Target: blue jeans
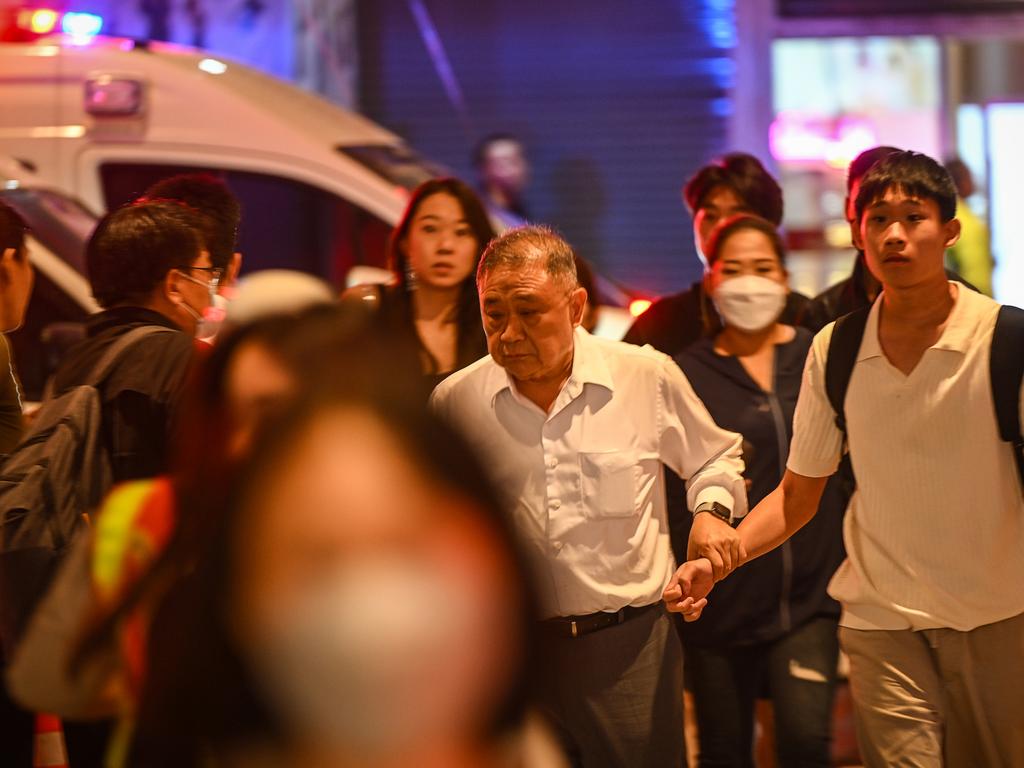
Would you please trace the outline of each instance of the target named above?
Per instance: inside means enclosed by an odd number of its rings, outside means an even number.
[[[694,697],[699,736],[699,768],[753,768],[753,739],[755,703],[766,692],[774,704],[777,757],[780,767],[830,766],[831,715],[838,657],[837,620],[817,617],[773,643],[720,649],[687,646],[685,654],[686,675]]]

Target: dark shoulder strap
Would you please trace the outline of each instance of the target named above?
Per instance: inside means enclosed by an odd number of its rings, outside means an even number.
[[[990,380],[996,415],[1001,439],[1013,445],[1022,487],[1024,487],[1024,437],[1022,433],[1020,406],[1021,383],[1024,378],[1024,309],[1005,305],[1000,308],[993,335],[990,356]]]
[[[143,325],[127,331],[110,344],[90,373],[88,383],[94,385],[98,384],[104,380],[124,353],[142,339],[155,333],[166,332],[174,332],[173,329],[157,325]]]
[[[836,426],[846,435],[845,399],[849,383],[863,336],[871,307],[869,304],[841,317],[835,323],[825,363],[825,387],[827,396],[835,414]]]

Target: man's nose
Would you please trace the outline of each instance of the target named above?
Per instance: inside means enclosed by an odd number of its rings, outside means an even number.
[[[906,242],[906,233],[905,228],[902,222],[894,221],[889,227],[886,232],[885,241],[886,244],[890,244]]]
[[[507,319],[504,327],[501,332],[500,337],[501,341],[506,342],[513,342],[523,339],[522,329],[522,325],[518,318],[513,315]]]

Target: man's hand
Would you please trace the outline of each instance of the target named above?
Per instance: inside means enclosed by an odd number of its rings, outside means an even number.
[[[715,582],[724,578],[743,562],[746,555],[740,541],[739,533],[727,523],[709,512],[703,512],[694,516],[688,543],[687,555],[688,559],[707,558],[712,566]]]
[[[663,592],[663,600],[668,611],[681,613],[686,621],[694,621],[698,619],[707,603],[706,595],[710,592],[715,582],[710,561],[706,557],[686,562],[678,568]]]

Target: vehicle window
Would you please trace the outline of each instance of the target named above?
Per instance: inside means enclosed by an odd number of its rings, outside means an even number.
[[[43,190],[25,188],[4,189],[0,197],[20,214],[37,240],[79,272],[85,274],[85,263],[84,256],[85,244],[96,224],[97,217],[77,202],[57,193]]]
[[[137,198],[151,183],[181,173],[208,172],[222,178],[241,202],[243,211],[238,247],[244,256],[243,272],[274,268],[296,269],[320,276],[340,289],[347,271],[354,265],[384,266],[390,225],[350,202],[313,186],[272,175],[204,167],[123,163],[107,163],[100,166],[106,205],[111,209]]]

